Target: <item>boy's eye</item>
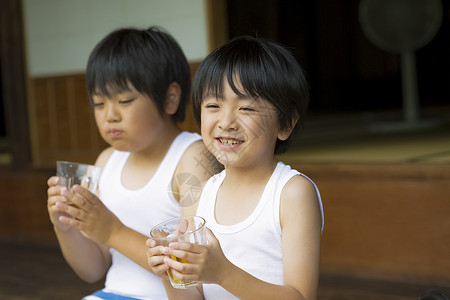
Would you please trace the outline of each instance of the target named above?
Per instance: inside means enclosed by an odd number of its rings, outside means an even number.
[[[118,102],[121,104],[127,104],[132,102],[136,99],[129,99],[127,100],[122,100]]]
[[[219,108],[219,105],[215,104],[206,104],[205,107],[208,108]]]
[[[102,102],[96,102],[98,103],[93,103],[93,107],[96,108],[97,107],[101,107],[105,104]]]
[[[250,107],[241,107],[240,110],[245,111],[251,112],[256,111],[254,108]]]

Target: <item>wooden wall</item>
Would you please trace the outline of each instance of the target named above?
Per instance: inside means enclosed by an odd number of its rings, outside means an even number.
[[[54,174],[54,171],[46,170],[22,172],[13,172],[8,169],[0,169],[0,240],[5,241],[51,244],[56,244],[56,239],[48,215],[46,206],[47,200],[47,179]]]
[[[86,94],[84,74],[75,74],[58,76],[31,78],[29,109],[33,164],[34,167],[55,167],[55,160],[66,160],[93,163],[100,151],[106,147],[98,133],[92,111]]]
[[[315,180],[321,192],[324,204],[325,224],[322,241],[321,266],[322,272],[333,274],[344,274],[352,276],[395,280],[413,282],[449,284],[450,277],[450,165],[442,164],[427,165],[423,164],[361,164],[357,165],[337,164],[294,165]]]

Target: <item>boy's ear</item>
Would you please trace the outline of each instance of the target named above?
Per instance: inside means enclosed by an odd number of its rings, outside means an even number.
[[[176,82],[172,82],[169,86],[167,92],[164,107],[165,112],[169,115],[174,115],[176,112],[178,108],[180,102],[181,94],[181,89],[180,85]]]
[[[279,130],[278,135],[278,139],[282,141],[284,141],[288,139],[296,125],[298,121],[298,117],[296,117],[296,118],[292,120],[291,125],[290,127],[283,130]]]

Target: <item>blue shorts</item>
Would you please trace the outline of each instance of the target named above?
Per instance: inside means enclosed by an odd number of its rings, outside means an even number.
[[[98,291],[97,291],[91,295],[84,297],[80,300],[139,300],[139,298],[137,298],[126,296],[121,295],[107,292],[102,291],[104,290],[100,290]]]

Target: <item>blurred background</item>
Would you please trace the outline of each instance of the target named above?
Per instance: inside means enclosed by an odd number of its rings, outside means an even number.
[[[77,299],[102,285],[86,285],[74,275],[61,256],[46,210],[46,179],[55,173],[55,160],[68,160],[92,163],[105,145],[98,135],[84,85],[84,71],[88,56],[97,42],[111,31],[120,27],[138,27],[161,26],[177,39],[189,60],[193,75],[204,56],[228,39],[244,34],[269,38],[288,47],[306,71],[311,87],[311,101],[305,124],[288,153],[279,158],[312,178],[321,190],[325,213],[325,227],[322,241],[320,299],[416,299],[420,293],[432,288],[450,292],[450,51],[450,2],[446,0],[318,0],[314,1],[300,0],[164,0],[1,0],[0,5],[1,90],[0,107],[0,260],[4,271],[0,278],[0,299]],[[198,131],[189,109],[187,119],[180,126],[185,130]]]

